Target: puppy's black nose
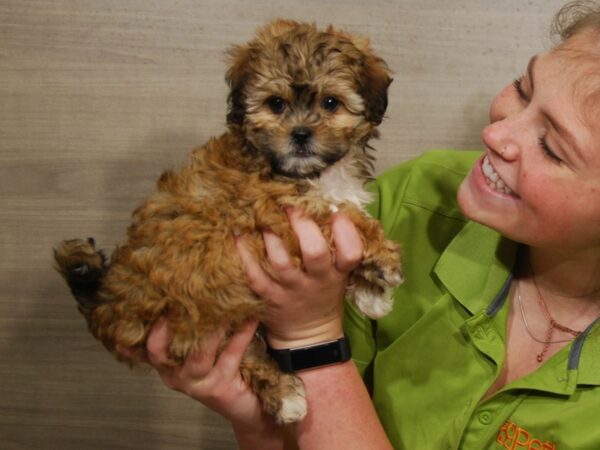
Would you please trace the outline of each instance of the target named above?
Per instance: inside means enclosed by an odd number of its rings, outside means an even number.
[[[313,132],[309,129],[305,127],[297,127],[292,131],[291,135],[293,139],[296,144],[301,145],[306,144],[311,137]]]

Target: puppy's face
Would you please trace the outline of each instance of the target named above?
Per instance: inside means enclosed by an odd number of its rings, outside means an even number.
[[[276,21],[262,29],[254,40],[244,46],[235,47],[231,52],[232,64],[227,76],[231,88],[228,121],[232,126],[240,127],[249,143],[268,158],[275,173],[293,177],[314,177],[349,153],[363,150],[369,138],[373,136],[375,128],[381,121],[387,105],[387,89],[391,81],[385,62],[373,54],[367,41],[359,41],[349,35],[330,29],[321,32],[311,25],[287,21]]]

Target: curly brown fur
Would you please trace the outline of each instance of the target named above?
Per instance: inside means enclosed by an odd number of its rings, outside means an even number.
[[[385,239],[381,226],[362,211],[369,198],[363,186],[371,174],[370,139],[377,136],[376,126],[381,122],[387,103],[387,89],[391,79],[385,63],[373,53],[367,41],[330,28],[320,32],[314,25],[278,20],[261,29],[254,40],[230,50],[228,132],[195,150],[180,170],[165,172],[158,181],[156,190],[135,212],[124,243],[116,248],[108,264],[91,240],[67,240],[54,251],[57,268],[69,284],[92,334],[120,359],[126,359],[116,353],[116,346],[132,348],[130,364],[144,360],[146,336],[158,317],[165,317],[174,336],[168,351],[173,364],[180,364],[213,330],[223,327],[233,332],[249,319],[261,319],[266,305],[246,286],[244,273],[234,242],[234,235],[243,234],[249,247],[268,272],[261,230],[269,229],[283,239],[297,264],[301,264],[299,247],[284,210],[285,206],[299,208],[317,222],[331,243],[330,217],[334,210],[344,210],[361,232],[365,247],[364,261],[352,274],[347,293],[369,317],[380,317],[391,309],[390,289],[402,281],[399,246]],[[306,412],[303,385],[296,376],[281,373],[258,340],[250,346],[239,370],[279,424],[300,420]]]

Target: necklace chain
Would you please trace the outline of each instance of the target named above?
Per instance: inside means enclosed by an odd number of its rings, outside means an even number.
[[[549,330],[556,329],[560,330],[560,331],[574,335],[575,337],[582,333],[581,332],[570,328],[560,324],[555,320],[551,316],[542,295],[536,280],[535,275],[533,268],[530,268],[532,275],[532,279],[538,295],[538,300],[544,314],[546,318],[550,324]]]
[[[541,339],[535,336],[530,328],[527,320],[525,314],[521,296],[520,291],[520,286],[517,286],[517,297],[519,305],[521,316],[527,332],[532,339],[537,342],[543,344],[549,344],[569,342],[574,338],[570,338],[550,341]]]
[[[517,297],[523,322],[528,333],[533,340],[544,345],[541,352],[536,357],[537,361],[541,363],[549,349],[550,344],[569,342],[581,334],[581,331],[574,330],[557,322],[551,315],[544,300],[536,280],[533,269],[530,265],[532,280],[536,289],[539,304],[546,319],[549,325],[545,337],[543,340],[536,337],[531,330],[526,318],[522,302],[520,291],[520,284],[517,288]],[[551,340],[555,330],[556,330],[573,335],[572,337],[565,339]]]

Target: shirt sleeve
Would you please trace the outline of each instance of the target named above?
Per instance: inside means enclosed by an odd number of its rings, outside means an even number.
[[[376,353],[375,335],[375,323],[362,314],[350,300],[346,300],[345,305],[344,330],[350,341],[352,356],[353,360],[365,382],[370,389],[368,378],[369,380],[368,372]],[[367,187],[372,194],[374,199],[367,208],[370,215],[375,218],[379,219],[379,201],[378,184],[376,180]]]
[[[465,220],[456,202],[456,189],[481,152],[436,150],[426,152],[413,159],[387,170],[368,186],[374,199],[367,209],[368,213],[380,222],[387,237],[398,241],[402,248],[406,282],[395,291],[395,308],[389,315],[379,321],[369,320],[349,300],[345,304],[344,332],[349,337],[353,359],[367,387],[372,388],[373,368],[378,352],[386,348],[401,334],[412,326],[422,315],[424,309],[429,307],[433,293],[439,290],[431,274],[431,268],[439,256],[439,251],[449,244],[443,236],[450,238],[464,226]],[[438,232],[432,232],[432,227],[439,228]]]
[[[351,301],[347,300],[345,304],[344,331],[350,340],[351,348],[352,358],[366,384],[370,389],[370,374],[373,362],[375,358],[377,350],[376,337],[376,322],[368,318],[361,313]],[[382,220],[381,214],[382,210],[382,192],[379,180],[376,180],[369,184],[368,189],[373,196],[373,200],[369,205],[367,209],[368,214],[380,221]],[[397,178],[398,181],[405,180],[410,163],[405,163],[398,167],[400,169]],[[399,197],[396,204],[401,204],[401,200]]]
[[[373,201],[369,204],[367,211],[371,216],[380,221],[387,234],[399,216],[404,199],[406,187],[411,177],[411,172],[414,164],[421,158],[417,158],[399,165],[387,171],[370,184],[368,188],[373,197]],[[360,373],[368,387],[370,387],[372,365],[377,352],[377,341],[376,336],[377,322],[369,319],[361,313],[351,301],[345,301],[344,330],[350,341],[352,357]]]

